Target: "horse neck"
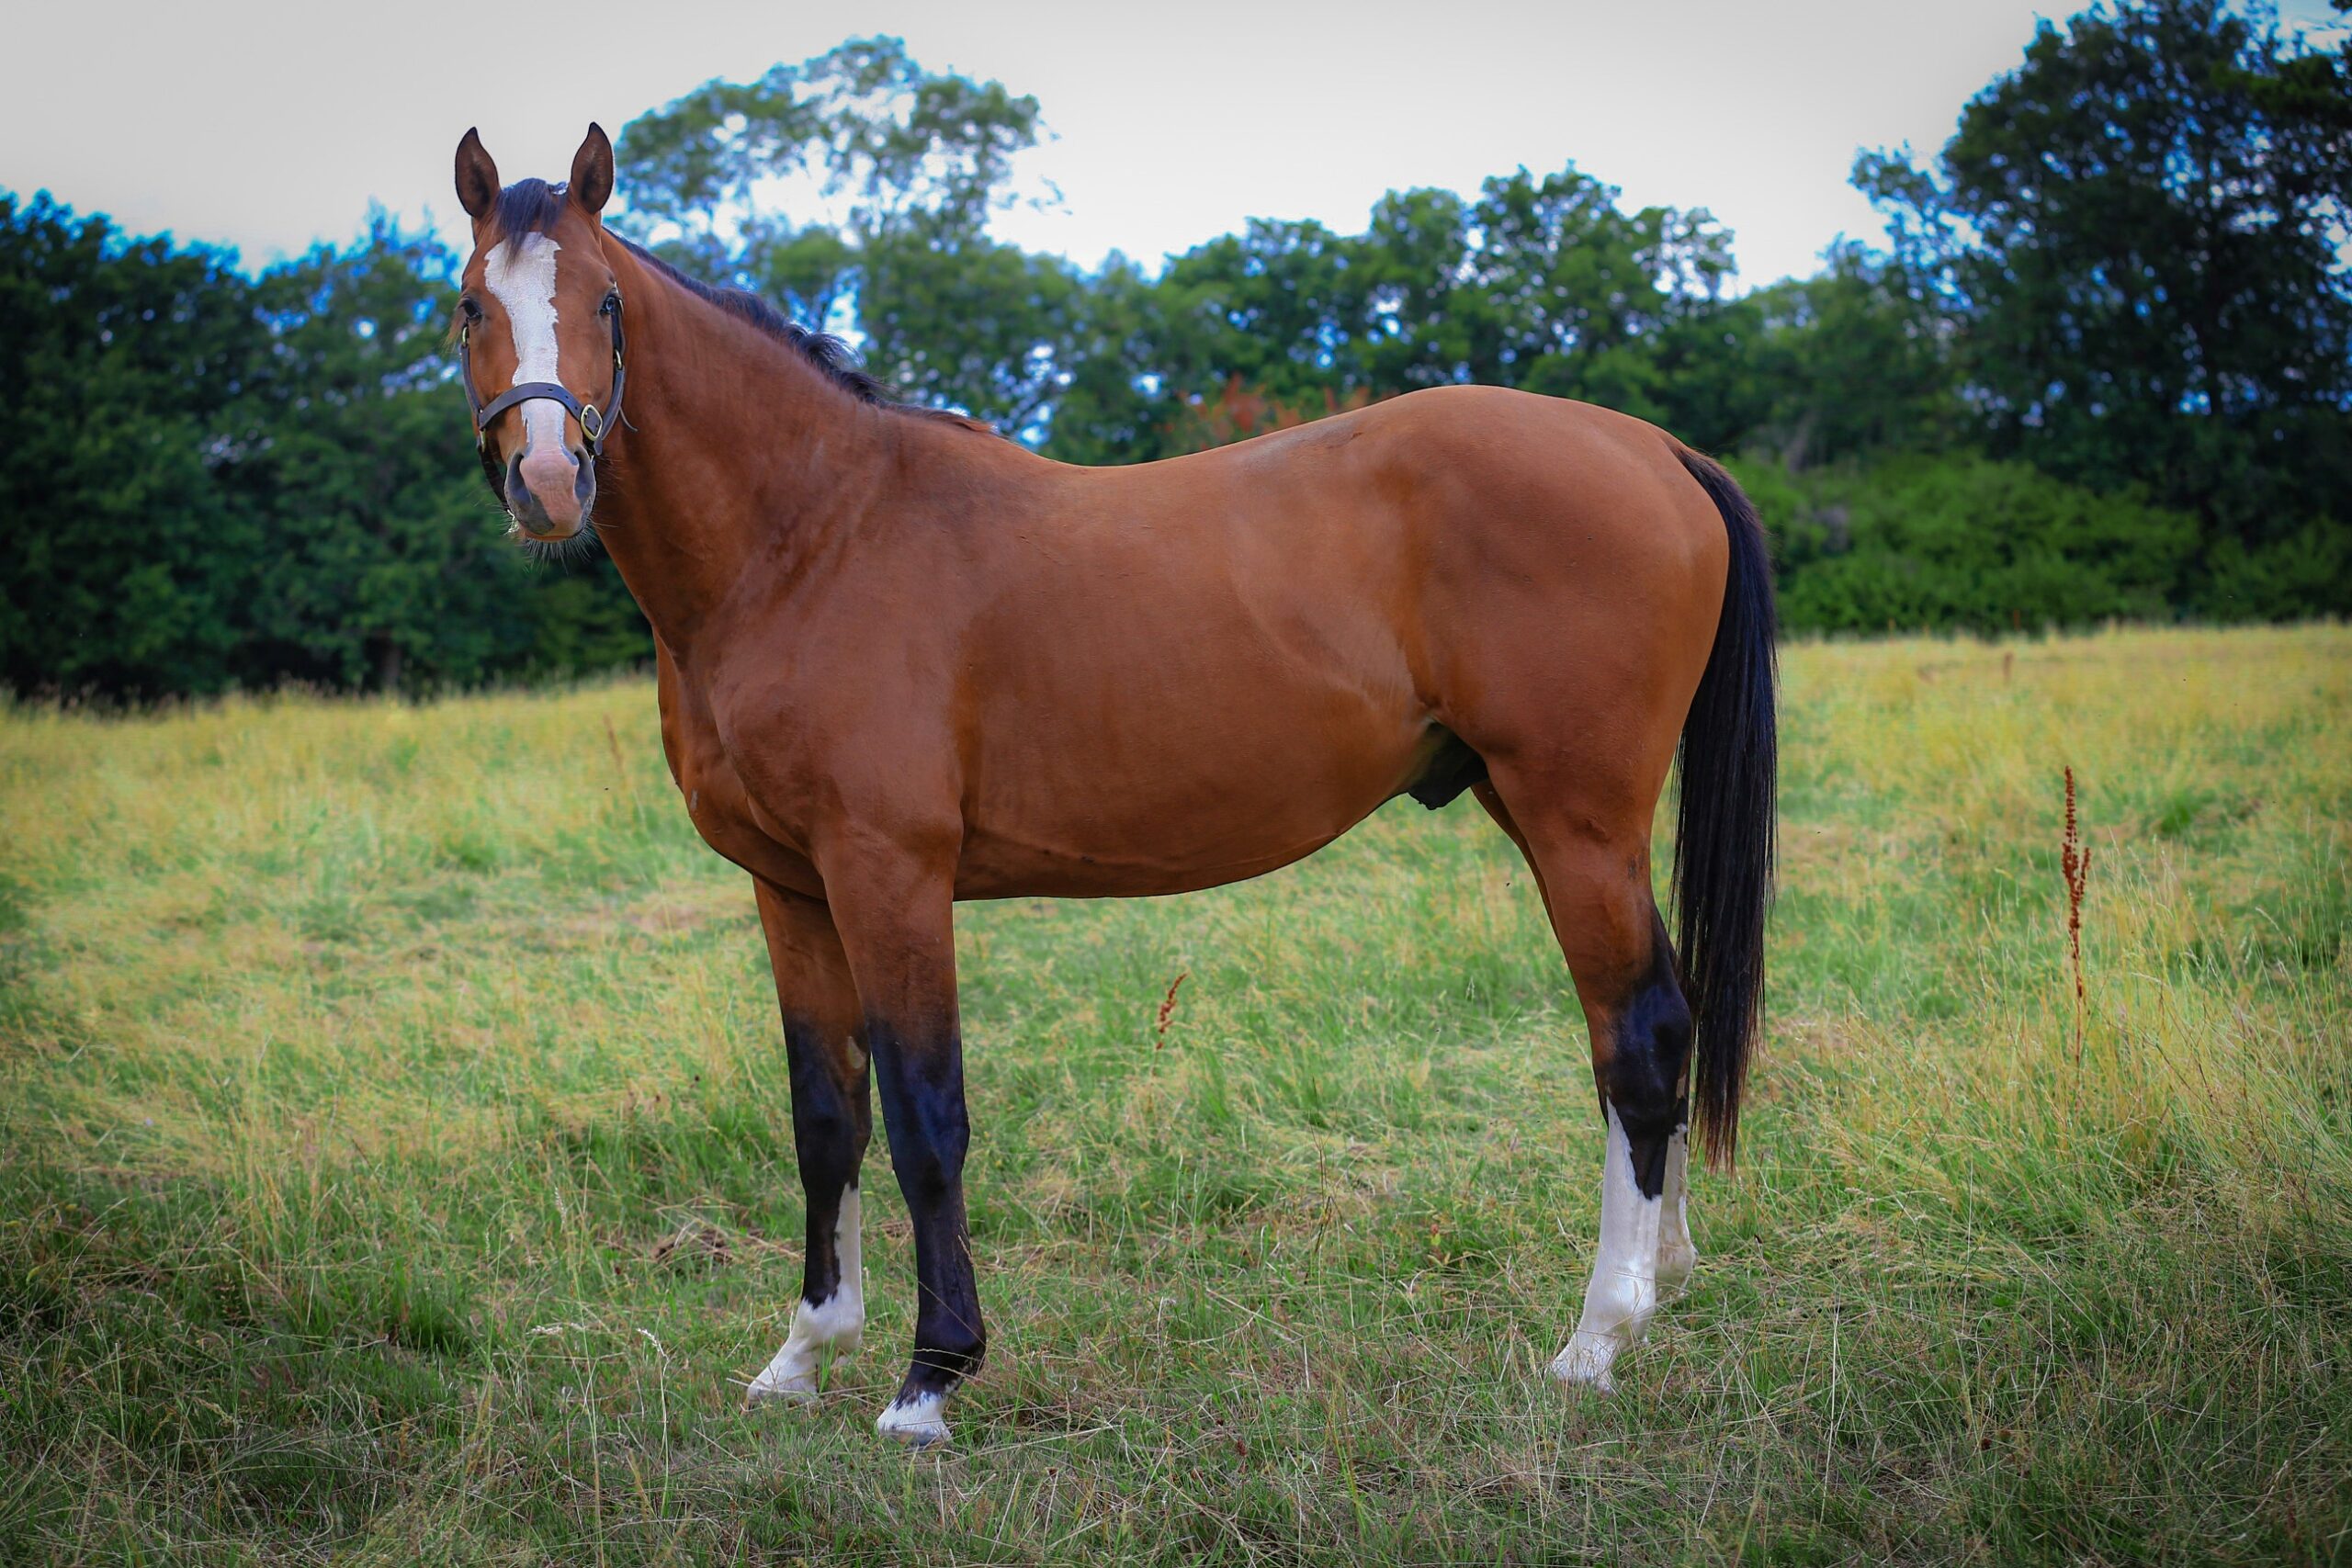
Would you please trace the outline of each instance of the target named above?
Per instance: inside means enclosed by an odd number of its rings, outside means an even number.
[[[683,659],[709,618],[748,581],[785,576],[876,505],[892,471],[893,418],[836,386],[792,347],[736,319],[615,244],[609,258],[622,287],[628,333],[628,423],[615,443],[615,482],[597,506],[600,539],[667,650]]]

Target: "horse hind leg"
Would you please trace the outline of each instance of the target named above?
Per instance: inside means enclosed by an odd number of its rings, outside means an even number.
[[[1679,1289],[1693,1261],[1683,1220],[1679,1174],[1688,1118],[1682,1081],[1690,1039],[1690,1014],[1677,983],[1671,951],[1653,905],[1647,964],[1628,974],[1620,959],[1606,965],[1597,982],[1570,957],[1592,1033],[1594,1071],[1606,1124],[1599,1246],[1578,1325],[1550,1368],[1562,1381],[1611,1392],[1616,1358],[1643,1339],[1663,1289]]]
[[[1689,1230],[1687,1206],[1688,1128],[1687,1114],[1678,1117],[1678,1125],[1668,1140],[1656,1280],[1662,1294],[1679,1294],[1696,1268],[1697,1255]]]
[[[1616,1358],[1643,1338],[1663,1289],[1679,1289],[1694,1260],[1684,1215],[1687,1129],[1686,1072],[1691,1039],[1691,1014],[1679,988],[1674,954],[1650,890],[1646,812],[1617,832],[1595,832],[1589,817],[1565,810],[1533,810],[1513,806],[1508,786],[1482,786],[1478,796],[1528,856],[1588,1018],[1595,1083],[1606,1127],[1599,1246],[1578,1325],[1549,1369],[1561,1381],[1611,1392]]]

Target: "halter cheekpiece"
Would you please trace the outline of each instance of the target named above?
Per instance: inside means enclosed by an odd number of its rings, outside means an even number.
[[[494,484],[498,481],[487,446],[487,425],[502,412],[520,403],[538,400],[553,400],[567,410],[580,424],[590,459],[599,457],[604,441],[620,421],[626,370],[621,294],[616,285],[608,290],[599,312],[609,320],[612,346],[612,381],[607,402],[601,411],[594,402],[584,402],[560,383],[541,381],[515,384],[485,402],[479,399],[471,372],[469,346],[470,321],[462,324],[458,337],[460,383],[473,415],[478,451]]]

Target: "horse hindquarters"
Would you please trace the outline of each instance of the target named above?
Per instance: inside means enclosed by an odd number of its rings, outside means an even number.
[[[1578,1329],[1551,1367],[1555,1377],[1608,1391],[1616,1355],[1642,1337],[1663,1288],[1679,1288],[1695,1261],[1683,1213],[1691,1099],[1709,1153],[1728,1163],[1760,989],[1762,927],[1770,887],[1775,739],[1771,589],[1761,530],[1749,505],[1720,468],[1677,449],[1684,467],[1713,502],[1730,545],[1711,645],[1695,683],[1677,683],[1696,615],[1628,615],[1607,659],[1588,640],[1584,671],[1610,670],[1618,679],[1571,683],[1533,674],[1515,683],[1519,704],[1478,797],[1528,857],[1588,1017],[1595,1083],[1607,1127],[1600,1247]],[[1670,705],[1679,712],[1682,778],[1675,877],[1682,949],[1679,958],[1650,892],[1649,828],[1674,742],[1656,721]],[[1615,736],[1615,746],[1571,747],[1564,737]]]

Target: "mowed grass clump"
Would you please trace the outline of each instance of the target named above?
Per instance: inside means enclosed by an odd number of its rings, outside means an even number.
[[[0,726],[0,1561],[2344,1561],[2352,1540],[2352,633],[2311,629],[1792,647],[1785,657],[1784,886],[1773,930],[1770,1018],[1735,1179],[1700,1179],[1691,1209],[1702,1266],[1605,1401],[1563,1394],[1540,1375],[1574,1320],[1593,1246],[1600,1142],[1578,1014],[1527,874],[1476,807],[1395,805],[1314,862],[1251,885],[1166,901],[970,906],[959,933],[976,1141],[968,1188],[993,1359],[962,1403],[954,1450],[910,1458],[871,1433],[909,1344],[913,1287],[907,1230],[879,1142],[867,1169],[869,1341],[813,1410],[741,1410],[741,1384],[781,1340],[797,1286],[800,1210],[776,1012],[746,880],[695,840],[661,764],[651,690],[641,682],[411,705],[267,699],[119,720],[18,708]],[[2074,768],[2090,856],[2077,1008],[2059,860],[2064,767]]]

